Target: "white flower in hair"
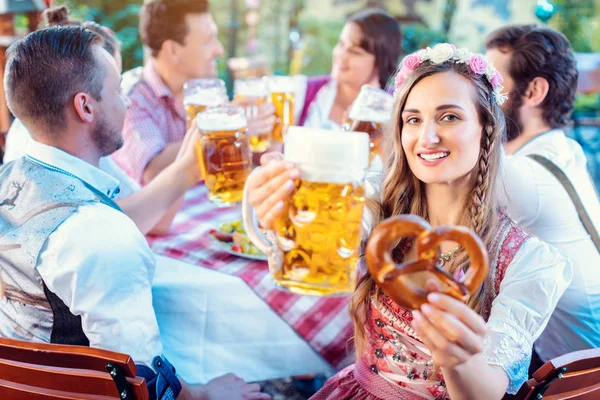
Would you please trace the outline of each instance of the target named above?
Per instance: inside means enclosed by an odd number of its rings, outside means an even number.
[[[488,63],[485,74],[489,81],[491,81],[494,76],[496,75],[497,71],[495,67],[490,63]]]
[[[442,63],[452,58],[455,50],[455,47],[450,44],[445,43],[435,45],[429,52],[429,56],[432,63],[438,64]]]
[[[458,61],[456,62],[465,63],[469,63],[470,60],[473,54],[471,51],[466,48],[457,48],[454,53],[454,58]]]
[[[429,47],[425,48],[427,49],[422,49],[417,51],[416,53],[419,57],[421,60],[426,61],[424,60],[429,60],[429,51],[431,51],[431,48]]]

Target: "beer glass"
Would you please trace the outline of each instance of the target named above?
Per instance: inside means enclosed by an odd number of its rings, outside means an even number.
[[[272,134],[272,140],[282,143],[284,142],[284,135],[288,128],[294,124],[294,99],[295,87],[294,78],[287,76],[273,76],[268,78],[269,90],[271,94],[271,100],[275,108],[276,122]]]
[[[203,164],[205,179],[209,200],[218,206],[225,207],[231,206],[242,200],[244,184],[252,169],[251,156],[247,133],[247,124],[244,109],[241,107],[227,106],[210,108],[197,115],[196,122],[200,136],[199,151],[199,158]]]
[[[342,128],[347,131],[355,131],[366,132],[370,138],[370,162],[378,155],[384,160],[383,142],[384,136],[384,126],[388,123],[391,118],[394,103],[394,99],[392,95],[381,89],[374,87],[364,85],[361,89],[357,97],[352,105],[346,122]]]
[[[252,242],[268,256],[270,273],[278,285],[294,293],[319,296],[349,294],[354,290],[356,283],[356,270],[359,254],[365,193],[364,182],[369,160],[369,139],[367,133],[355,132],[329,131],[296,127],[290,127],[287,133],[284,158],[295,163],[301,171],[301,177],[296,182],[296,191],[287,202],[285,212],[274,221],[274,230],[270,232],[272,241],[268,240],[258,227],[248,200],[248,192],[245,190],[242,209],[244,226]]]
[[[267,102],[269,93],[265,79],[257,78],[251,79],[236,79],[234,83],[234,98],[244,100],[248,101],[245,105],[246,115],[248,119],[256,118],[258,111],[258,106],[266,102]],[[267,150],[270,144],[271,136],[271,132],[267,132],[256,135],[249,138],[250,146],[252,152],[261,153]]]
[[[196,79],[189,81],[184,84],[184,102],[186,113],[187,128],[189,129],[191,122],[197,115],[209,107],[213,107],[225,104],[228,100],[225,84],[221,79],[215,78],[207,78],[205,79]]]

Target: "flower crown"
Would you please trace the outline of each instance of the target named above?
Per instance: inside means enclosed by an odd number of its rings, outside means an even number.
[[[406,79],[422,62],[427,61],[433,64],[440,64],[449,61],[453,61],[456,63],[463,63],[468,65],[471,72],[478,75],[484,75],[493,87],[493,95],[498,105],[502,105],[507,98],[502,92],[503,88],[502,84],[503,80],[502,76],[482,55],[476,54],[465,48],[456,48],[453,44],[443,43],[434,46],[433,48],[429,47],[408,55],[403,58],[400,71],[396,74],[395,83],[396,93]]]

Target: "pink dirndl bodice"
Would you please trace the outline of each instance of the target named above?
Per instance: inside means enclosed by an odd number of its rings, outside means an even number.
[[[420,340],[412,328],[412,313],[397,304],[387,296],[378,290],[373,291],[369,305],[367,323],[365,329],[367,350],[355,364],[343,370],[329,380],[321,390],[313,396],[310,400],[332,400],[355,399],[359,400],[438,399],[449,399],[441,371],[435,378],[428,380],[434,369],[430,351]],[[484,319],[488,320],[491,310],[491,305],[498,292],[507,267],[529,235],[510,221],[508,217],[501,217],[499,230],[500,234],[496,242],[494,254],[490,254],[492,260],[487,284],[493,285],[493,294],[484,300]]]

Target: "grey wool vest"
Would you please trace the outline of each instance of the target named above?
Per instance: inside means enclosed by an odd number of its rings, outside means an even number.
[[[23,157],[0,168],[0,336],[28,341],[48,342],[64,344],[90,345],[81,328],[81,317],[73,315],[58,296],[49,291],[37,270],[38,257],[49,236],[82,205],[93,203],[101,203],[119,209],[113,201],[90,185],[69,173],[29,157]]]

